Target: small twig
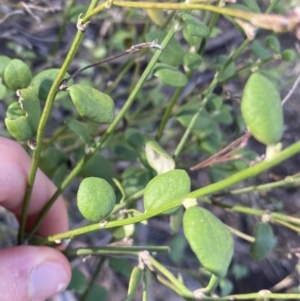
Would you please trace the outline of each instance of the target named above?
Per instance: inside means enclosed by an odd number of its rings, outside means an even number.
[[[24,12],[20,10],[15,10],[17,11],[14,11],[5,15],[1,20],[0,18],[0,24],[2,24],[4,22],[10,17],[17,14],[24,14]]]
[[[125,51],[118,54],[113,55],[102,60],[96,63],[91,64],[84,67],[78,70],[69,77],[69,78],[65,79],[60,83],[59,90],[60,91],[66,90],[68,81],[76,76],[80,73],[87,69],[98,66],[121,57],[141,50],[145,48],[154,48],[162,51],[163,47],[162,46],[158,44],[158,40],[155,40],[151,42],[147,42],[134,45],[130,48]]]
[[[292,88],[285,97],[282,101],[282,105],[284,105],[289,99],[295,91],[297,87],[300,83],[300,74],[299,74],[295,82],[292,87]]]
[[[235,160],[241,157],[235,157],[237,156],[231,157],[231,156],[239,150],[244,148],[246,145],[252,133],[248,132],[246,134],[240,137],[228,145],[217,153],[213,155],[207,159],[201,162],[194,166],[190,167],[191,172],[192,171],[203,168],[215,163],[226,162],[226,161]]]

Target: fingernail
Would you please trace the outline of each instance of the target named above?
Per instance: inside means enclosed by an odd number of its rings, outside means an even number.
[[[68,283],[68,275],[65,269],[61,264],[54,262],[45,262],[33,269],[30,277],[29,292],[31,300],[43,300],[52,296],[64,290]]]

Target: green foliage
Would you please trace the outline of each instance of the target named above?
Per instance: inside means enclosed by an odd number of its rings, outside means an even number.
[[[189,207],[186,211],[183,218],[183,227],[185,235],[192,249],[203,266],[209,271],[219,277],[225,277],[226,274],[233,255],[233,240],[230,232],[222,222],[206,209],[197,207]]]
[[[171,201],[178,198],[182,197],[187,194],[190,190],[191,183],[188,174],[183,170],[176,169],[164,173],[157,176],[150,180],[145,189],[144,194],[144,206],[146,212],[160,207],[167,204]],[[170,214],[174,212],[177,208],[164,212],[164,214]]]
[[[299,141],[287,146],[292,139],[283,140],[285,149],[281,150],[278,144],[283,135],[283,130],[294,118],[283,120],[283,109],[280,89],[291,87],[300,54],[282,43],[281,33],[299,34],[298,13],[290,1],[268,1],[244,0],[232,5],[225,1],[192,2],[149,2],[91,1],[89,6],[66,0],[64,10],[51,12],[51,19],[61,20],[55,44],[51,49],[40,40],[38,45],[30,45],[32,39],[26,44],[3,40],[2,51],[10,56],[0,55],[0,91],[1,107],[6,108],[5,129],[0,126],[1,134],[29,144],[33,158],[22,216],[19,237],[20,243],[29,237],[29,242],[58,195],[65,192],[71,222],[77,218],[71,195],[82,179],[77,193],[78,209],[87,220],[71,225],[73,230],[39,239],[39,245],[57,243],[72,238],[70,248],[64,251],[66,256],[102,256],[98,272],[103,273],[102,263],[108,258],[107,269],[128,284],[127,300],[150,300],[153,276],[185,300],[192,300],[223,296],[227,299],[246,299],[246,295],[229,296],[242,279],[252,276],[252,261],[237,263],[234,256],[232,233],[249,245],[250,256],[255,260],[263,260],[273,250],[276,241],[270,225],[277,224],[299,232],[300,219],[288,215],[288,205],[268,192],[278,187],[282,188],[299,185],[299,178],[296,163],[293,172],[286,168],[285,179],[267,183],[267,177],[258,175],[300,152]],[[27,210],[38,166],[59,188],[25,236]],[[75,267],[69,288],[80,296],[81,300],[110,300],[117,293],[94,284],[97,275],[87,277]],[[268,207],[270,223],[258,223],[253,237],[241,231],[253,227],[253,219],[248,216],[264,216]],[[265,157],[255,143],[247,143],[251,135],[267,147]],[[194,292],[190,290],[187,276],[199,280],[199,289]],[[68,26],[74,27],[77,22],[78,34],[66,36]],[[227,33],[235,33],[233,25],[243,33],[227,40]],[[241,213],[248,217],[231,225],[232,212],[238,220]],[[36,16],[49,16],[46,3]],[[30,16],[26,13],[22,18],[29,17],[32,24],[36,7],[32,7]],[[77,242],[86,232],[90,234],[89,241]],[[47,58],[39,54],[34,49],[47,49]],[[271,292],[264,298],[269,299],[283,299]],[[8,12],[15,10],[8,2],[2,5]],[[101,238],[101,246],[92,239],[91,234]],[[167,255],[155,259],[156,254],[167,251]],[[253,299],[263,298],[259,293],[253,293]],[[206,202],[209,209],[195,206]],[[285,246],[279,246],[273,251],[284,251]],[[284,299],[296,296],[286,292]],[[77,243],[86,247],[72,249]],[[164,241],[157,242],[162,231]],[[228,273],[235,281],[224,278]],[[233,190],[230,186],[240,183]],[[63,46],[67,38],[68,47]],[[125,300],[125,293],[119,299]],[[282,177],[275,174],[274,179]]]
[[[275,144],[281,139],[283,132],[283,112],[281,104],[281,98],[278,90],[267,76],[260,72],[256,72],[250,76],[245,86],[241,103],[241,110],[246,123],[254,137],[259,141],[267,145]]]
[[[255,260],[261,260],[267,257],[275,245],[276,244],[276,240],[273,234],[272,228],[271,228],[270,224],[262,222],[257,224],[255,231],[255,240],[253,244],[252,242],[250,249],[250,253],[251,257]]]
[[[71,98],[80,116],[84,117],[94,122],[99,123],[104,123],[104,124],[113,122],[114,117],[114,103],[110,96],[95,89],[88,86],[78,84],[70,87],[69,90]]]
[[[4,72],[4,78],[5,82],[10,89],[15,90],[22,89],[28,87],[31,81],[32,77],[32,75],[29,66],[22,61],[18,59],[13,59],[7,64],[5,69]],[[4,60],[4,65],[7,60],[2,58],[2,63]]]
[[[116,197],[114,191],[110,185],[103,179],[94,177],[90,177],[84,179],[81,183],[78,190],[77,197],[77,202],[78,208],[83,216],[87,219],[94,222],[98,222],[104,219],[109,216],[113,209],[116,201]]]
[[[58,74],[59,70],[60,69],[52,68],[54,69],[49,69],[41,71],[41,72],[34,76],[31,82],[31,86],[36,92],[40,100],[45,101],[46,101],[47,98],[51,87],[54,81]],[[67,94],[64,92],[59,92],[57,95],[56,99],[62,99]],[[68,77],[69,75],[67,72],[65,77]]]
[[[7,128],[10,133],[16,140],[23,141],[29,140],[33,138],[36,134],[40,118],[41,112],[40,103],[35,92],[30,88],[19,90],[19,102],[13,102],[8,108],[6,115],[5,123]]]

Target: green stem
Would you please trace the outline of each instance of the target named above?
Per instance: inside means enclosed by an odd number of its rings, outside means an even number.
[[[230,194],[235,195],[239,194],[252,192],[257,191],[263,191],[270,190],[275,188],[284,187],[296,187],[300,185],[300,177],[294,178],[291,176],[287,176],[286,178],[280,181],[264,184],[256,186],[245,187],[245,188],[231,190],[227,192],[225,192],[225,194],[229,193]]]
[[[176,89],[168,104],[168,105],[164,113],[160,124],[158,130],[156,137],[157,142],[161,139],[163,132],[168,120],[173,108],[177,102],[180,95],[185,87],[181,87]],[[218,17],[218,14],[214,14],[211,19],[208,26],[210,34],[216,22]],[[203,39],[202,39],[201,43],[197,52],[200,56],[204,50],[208,37]],[[194,70],[189,70],[186,76],[189,81],[192,76],[194,72],[192,71]]]
[[[80,299],[80,301],[85,301],[89,294],[95,282],[101,271],[103,266],[106,259],[107,258],[103,257],[100,259],[95,271],[94,270],[93,276],[88,286],[85,290]]]
[[[62,40],[63,34],[64,34],[67,22],[67,19],[71,10],[73,7],[76,1],[77,0],[71,0],[69,5],[68,6],[64,11],[62,24],[61,25],[59,29],[58,35],[54,46],[51,52],[51,55],[54,56],[56,54],[60,44]]]
[[[137,216],[121,220],[113,221],[109,222],[104,225],[100,225],[99,223],[62,233],[51,236],[48,237],[48,241],[54,241],[57,239],[67,238],[102,229],[116,227],[140,222],[160,214],[164,212],[177,207],[181,205],[183,200],[189,198],[200,198],[209,194],[215,193],[231,186],[251,177],[253,177],[266,170],[284,161],[294,155],[300,152],[300,142],[297,142],[292,145],[281,152],[274,158],[272,160],[260,162],[225,179],[202,188],[195,190],[184,196],[158,208],[148,211]],[[234,206],[237,210],[241,207]]]
[[[216,276],[213,274],[212,273],[210,280],[208,284],[205,288],[199,290],[206,293],[210,293],[213,292],[219,283],[220,282],[220,278]]]
[[[138,256],[139,252],[146,250],[152,253],[168,253],[169,251],[169,247],[167,246],[112,246],[106,245],[108,246],[100,247],[81,248],[63,251],[66,256],[73,257],[93,255],[103,255],[107,256],[120,255],[131,255]]]
[[[201,296],[201,300],[216,301],[245,300],[261,300],[265,298],[272,299],[285,300],[294,299],[299,300],[300,296],[300,294],[290,294],[270,293],[266,293],[262,291],[257,293],[253,293],[234,295],[230,295],[223,297],[216,297],[204,296],[206,295]]]
[[[36,143],[36,148],[33,153],[31,168],[28,178],[26,193],[24,199],[21,218],[20,221],[20,226],[18,236],[18,242],[19,244],[23,243],[26,222],[34,183],[35,178],[38,167],[39,160],[42,149],[43,138],[47,121],[50,115],[53,103],[58,90],[59,86],[71,63],[74,57],[82,39],[84,34],[82,31],[78,31],[75,37],[71,47],[65,60],[59,72],[52,85],[48,95],[42,115],[39,124],[37,132]],[[89,13],[96,5],[98,1],[96,0],[92,0],[87,13]]]
[[[223,7],[218,7],[216,6],[197,3],[169,3],[147,2],[139,2],[116,0],[109,0],[105,3],[108,8],[111,5],[129,8],[155,9],[178,10],[204,10],[220,14],[238,18],[250,21],[254,18],[258,16],[263,16],[265,15],[243,11],[245,10],[240,10]],[[101,11],[100,7],[96,7],[96,8],[87,14],[83,19],[84,23],[90,20],[90,18],[96,14]]]
[[[243,239],[251,243],[253,243],[255,240],[255,238],[244,233],[236,229],[229,226],[226,227],[230,230],[231,234],[232,233],[238,237]]]
[[[178,293],[186,300],[191,300],[196,301],[196,298],[194,297],[192,292],[181,282],[168,270],[162,265],[152,257],[150,256],[149,258],[150,266],[153,267],[167,278],[176,288]]]
[[[183,148],[186,143],[189,136],[194,126],[194,125],[200,114],[203,109],[208,101],[211,94],[217,85],[219,81],[220,76],[226,69],[240,54],[247,46],[249,44],[249,40],[245,40],[235,51],[223,66],[219,72],[217,72],[213,80],[207,89],[205,93],[205,96],[201,104],[196,112],[192,118],[185,132],[175,150],[174,155],[173,157],[176,158],[181,152]]]
[[[68,126],[66,124],[64,125],[56,131],[55,132],[51,137],[51,138],[46,141],[43,146],[44,151],[46,149],[54,143],[66,130],[67,132]]]
[[[36,231],[40,225],[43,219],[58,197],[75,178],[89,159],[102,147],[105,142],[111,135],[114,131],[129,109],[134,101],[139,91],[142,87],[147,78],[151,72],[159,57],[162,51],[156,51],[144,72],[122,108],[119,113],[98,142],[93,150],[79,161],[72,171],[63,182],[60,187],[54,194],[47,203],[41,212],[39,216],[34,225],[28,234],[29,240]],[[175,27],[173,27],[168,33],[163,41],[162,40],[161,46],[165,47],[175,33]]]

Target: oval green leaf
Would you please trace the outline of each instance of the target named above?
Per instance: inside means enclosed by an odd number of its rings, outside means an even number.
[[[149,137],[146,137],[145,140],[146,140],[145,151],[147,160],[150,166],[159,174],[161,174],[174,169],[175,167],[175,162],[171,156],[158,144],[158,142]]]
[[[181,72],[177,69],[167,65],[158,63],[159,64],[156,64],[153,70],[153,75],[159,78],[160,78],[163,83],[170,86],[175,87],[184,87],[187,83],[188,81],[186,75]]]
[[[277,37],[276,37],[272,35],[268,36],[265,40],[265,42],[266,46],[267,46],[272,49],[275,53],[279,53],[280,51],[280,43]]]
[[[201,56],[195,53],[186,53],[184,56],[183,61],[185,66],[192,70],[193,70],[197,69],[200,65],[202,61],[202,60]]]
[[[41,110],[39,101],[36,95],[33,90],[29,87],[30,88],[20,90],[19,102],[15,102],[10,105],[7,110],[6,115],[5,123],[7,128],[10,133],[16,140],[20,141],[24,141],[32,139],[36,134],[41,114]]]
[[[95,177],[102,178],[109,182],[110,182],[113,176],[113,169],[111,163],[101,155],[97,153],[92,156],[92,157],[83,167],[79,173],[80,176],[84,178],[89,177]]]
[[[171,39],[164,49],[161,53],[159,59],[162,62],[168,65],[174,66],[176,67],[180,65],[182,63],[183,57],[185,53],[183,49],[181,44],[173,37]],[[152,41],[156,39],[158,39],[159,42],[163,41],[168,32],[165,31],[154,31],[146,34],[146,38],[148,41]]]
[[[5,124],[9,132],[16,140],[21,141],[26,141],[32,139],[35,135],[36,133],[34,129],[33,129],[28,117],[25,115],[25,111],[21,109],[20,104],[17,102],[13,102],[8,108],[6,113]]]
[[[144,205],[145,211],[153,210],[167,204],[176,199],[182,197],[190,192],[190,188],[191,184],[190,179],[187,173],[184,170],[176,169],[157,176],[152,179],[147,185],[144,192]],[[163,213],[164,214],[170,214],[174,212],[178,208],[174,208]]]
[[[197,18],[190,14],[191,13],[182,12],[178,14],[177,17],[183,20],[186,25],[187,30],[191,36],[199,37],[201,38],[206,37],[209,35],[209,31],[208,27]]]
[[[114,103],[110,96],[99,91],[91,87],[79,84],[77,84],[72,86],[68,89],[70,93],[71,98],[80,116],[84,117],[94,122],[98,123],[107,124],[112,122],[114,118]]]
[[[215,275],[222,278],[226,275],[227,271],[233,255],[233,241],[231,233],[221,221],[206,209],[197,207],[191,207],[186,210],[183,219],[183,227],[185,235],[193,251],[196,255],[198,259],[205,268]]]
[[[246,124],[255,138],[262,143],[266,145],[271,145],[276,143],[281,139],[283,132],[283,112],[281,104],[281,98],[278,90],[270,79],[260,72],[256,72],[250,76],[245,86],[241,104],[241,112]]]
[[[31,83],[31,87],[35,90],[40,100],[46,101],[47,98],[51,87],[60,70],[61,69],[54,68],[53,69],[49,69],[41,71],[41,72],[34,76]],[[60,92],[57,94],[56,99],[59,99],[65,96],[65,92]],[[66,78],[70,76],[67,72],[65,78]],[[70,86],[72,84],[72,80],[68,82]]]
[[[84,144],[89,145],[91,142],[88,132],[84,124],[74,119],[71,119],[66,122],[66,123],[69,129],[75,133],[81,140]]]
[[[6,56],[0,55],[0,76],[2,77],[4,73],[4,71],[7,66],[11,60],[10,58]]]
[[[4,71],[4,78],[5,82],[10,89],[15,90],[22,89],[28,87],[31,81],[32,77],[32,75],[30,70],[28,66],[22,61],[18,59],[12,59],[7,65]]]
[[[91,177],[83,180],[80,185],[78,190],[77,197],[77,202],[79,210],[84,217],[89,220],[94,222],[98,222],[104,219],[109,216],[113,209],[116,201],[116,197],[113,189],[110,184],[106,181],[100,178]]]
[[[251,257],[255,260],[261,260],[267,257],[275,245],[276,244],[276,240],[273,234],[273,232],[271,226],[267,223],[262,222],[257,224],[255,231],[255,240],[253,244],[252,242],[250,249],[250,253]]]

